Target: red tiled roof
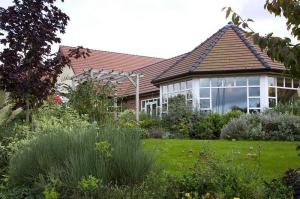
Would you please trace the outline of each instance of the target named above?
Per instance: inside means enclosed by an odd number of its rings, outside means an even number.
[[[143,74],[144,75],[140,80],[140,94],[143,94],[158,91],[160,89],[150,82],[161,73],[182,58],[185,54],[182,55],[178,56],[158,62],[154,64],[146,66],[142,68],[135,70],[135,72],[139,72]],[[135,89],[132,84],[128,81],[127,81],[118,86],[118,93],[124,96],[136,95],[135,94]]]
[[[200,74],[204,74],[213,72],[217,73],[241,71],[243,72],[247,72],[255,70],[274,70],[281,71],[285,70],[284,65],[269,58],[266,53],[261,51],[257,45],[255,45],[251,39],[247,39],[243,30],[232,24],[228,24],[213,35],[193,50],[180,59],[179,61],[172,65],[166,70],[153,80],[153,82],[158,83],[158,82],[186,75]]]
[[[71,66],[75,74],[82,73],[84,68],[108,69],[114,70],[125,71],[129,72],[137,69],[147,65],[153,64],[160,61],[164,59],[151,57],[134,55],[104,51],[98,50],[91,50],[90,56],[85,58],[78,58],[80,59],[71,58]],[[73,48],[68,46],[60,46],[60,51],[65,55],[69,55],[69,50]]]

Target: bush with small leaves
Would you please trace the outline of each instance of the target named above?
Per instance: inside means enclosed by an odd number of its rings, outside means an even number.
[[[244,115],[237,119],[233,120],[223,127],[221,134],[221,139],[238,139],[261,140],[279,140],[296,141],[300,140],[300,117],[292,115],[278,113],[273,111],[269,111],[259,114],[254,114]]]

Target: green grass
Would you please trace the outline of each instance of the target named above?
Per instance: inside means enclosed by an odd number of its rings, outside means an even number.
[[[231,141],[217,140],[213,141],[195,140],[159,139],[149,139],[144,141],[144,145],[147,150],[154,151],[157,156],[158,163],[169,173],[177,175],[178,174],[183,174],[191,170],[197,161],[197,157],[200,150],[204,148],[210,149],[219,158],[234,158],[234,161],[238,161],[249,166],[255,166],[260,165],[257,170],[266,178],[273,178],[282,176],[285,171],[290,168],[295,168],[300,166],[300,157],[297,157],[296,145],[300,143],[294,142],[264,141]],[[256,157],[249,158],[248,153],[256,154]]]

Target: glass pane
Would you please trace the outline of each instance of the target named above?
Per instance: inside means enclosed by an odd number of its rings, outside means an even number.
[[[222,85],[222,83],[223,79],[221,78],[213,78],[212,77],[211,82],[212,87],[221,87]]]
[[[260,108],[260,98],[250,98],[249,101],[249,108]]]
[[[278,79],[277,77],[277,86],[280,87],[284,87],[284,79],[279,77]]]
[[[225,78],[224,81],[224,86],[227,87],[233,87],[234,85],[234,78]]]
[[[202,79],[200,79],[200,87],[210,87],[210,80],[206,78]]]
[[[276,78],[272,77],[268,77],[268,85],[271,86],[276,86]]]
[[[247,86],[247,78],[245,77],[237,77],[236,80],[236,86]]]
[[[295,88],[299,88],[299,80],[295,80],[294,78],[293,83],[293,87]]]
[[[192,108],[193,107],[193,103],[192,100],[188,100],[187,103],[187,107]]]
[[[247,112],[247,88],[245,87],[243,88],[212,88],[212,109],[216,112],[223,113],[227,112],[231,110],[240,110],[244,112]]]
[[[187,91],[187,99],[192,99],[192,91]]]
[[[291,102],[291,101],[300,99],[297,90],[291,89],[285,89],[279,88],[278,87],[277,92],[278,103],[283,103],[283,104]]]
[[[187,89],[192,89],[192,80],[188,81],[187,82]]]
[[[288,78],[285,78],[285,87],[291,88],[292,86],[292,80]]]
[[[168,92],[168,87],[167,86],[163,86],[163,92],[164,94]]]
[[[180,90],[180,85],[181,84],[177,83],[175,84],[174,85],[174,91],[176,92]]]
[[[180,85],[180,87],[182,91],[186,89],[186,82],[181,82]]]
[[[147,104],[146,106],[146,110],[147,114],[150,114],[151,112],[151,108],[150,104]]]
[[[276,99],[273,98],[269,98],[269,108],[272,108],[276,106]]]
[[[163,104],[162,107],[162,111],[165,112],[167,111],[167,104]]]
[[[153,104],[152,107],[152,116],[156,116],[157,114],[157,108],[156,104]]]
[[[165,94],[163,96],[163,103],[166,103],[167,101],[168,96]]]
[[[169,84],[171,85],[168,85],[168,93],[172,93],[173,91],[173,84]]]
[[[210,89],[208,88],[200,88],[200,97],[203,98],[209,98],[210,96]]]
[[[210,100],[208,99],[200,99],[200,109],[209,108],[210,108]]]
[[[255,86],[260,85],[260,77],[250,77],[248,78],[249,86]]]
[[[145,108],[145,101],[142,101],[142,108]]]
[[[251,97],[256,96],[260,96],[260,87],[249,87],[249,96]]]
[[[269,92],[269,97],[276,97],[276,89],[271,87],[270,86],[268,90],[269,90],[268,94]]]

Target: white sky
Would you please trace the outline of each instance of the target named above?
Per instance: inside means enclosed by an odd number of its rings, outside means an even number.
[[[252,25],[254,30],[263,34],[274,32],[276,36],[289,36],[283,18],[275,18],[262,8],[265,0],[66,0],[58,6],[70,16],[71,20],[68,26],[66,34],[62,36],[62,45],[78,46],[81,45],[88,48],[133,54],[143,55],[167,58],[188,52],[229,22],[225,18],[225,13],[220,10],[225,6],[230,6],[241,15],[245,17],[250,17],[256,21]],[[11,4],[11,0],[0,0],[0,7],[6,7]],[[53,47],[57,49],[57,45]]]

